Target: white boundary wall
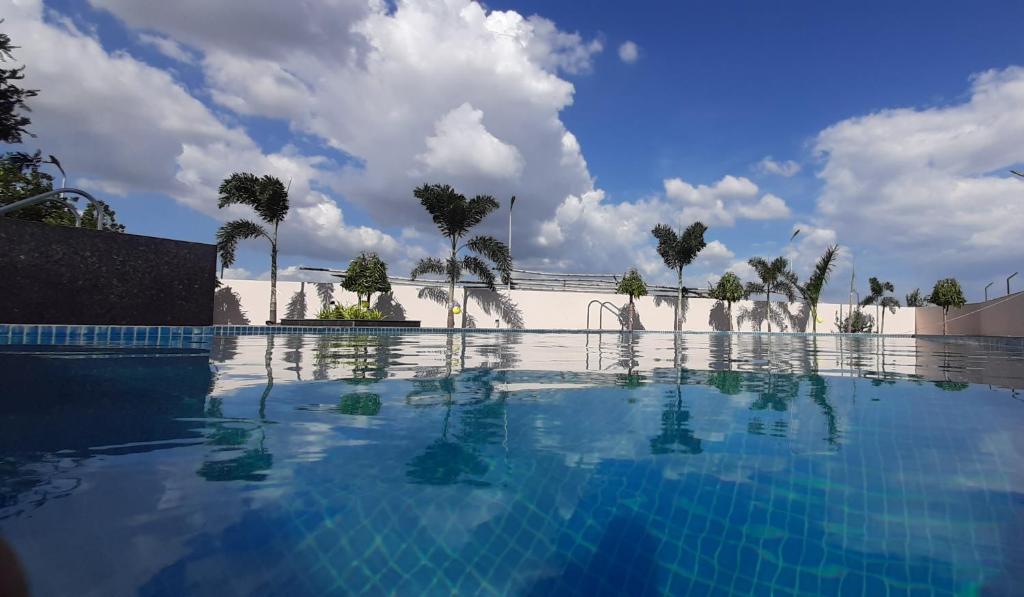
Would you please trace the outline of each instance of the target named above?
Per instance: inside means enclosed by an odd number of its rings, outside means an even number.
[[[456,298],[465,309],[467,327],[487,329],[515,327],[538,329],[624,329],[619,314],[624,312],[629,299],[623,295],[575,292],[515,290],[494,292],[477,290],[466,291],[457,287]],[[733,305],[731,317],[723,304],[711,299],[684,299],[684,331],[767,331],[765,301],[741,301]],[[215,324],[263,324],[269,316],[269,282],[261,280],[224,280],[216,301]],[[423,327],[445,327],[446,309],[443,302],[446,290],[411,286],[395,286],[391,295],[373,296],[374,307],[385,311],[389,318],[421,321]],[[637,329],[672,331],[675,312],[675,298],[642,297],[636,303]],[[780,303],[772,303],[773,331],[797,332],[812,331],[809,311],[803,303]],[[300,317],[315,318],[321,305],[315,283],[278,282],[278,319],[286,317],[290,301],[304,288],[306,310]],[[915,334],[915,308],[904,308],[885,314],[885,332],[893,334]],[[849,311],[847,305],[819,304],[818,332],[836,332],[835,318],[841,311],[844,315]],[[356,295],[342,290],[336,282],[333,287],[334,301],[348,305],[356,303]],[[865,312],[875,316],[875,307],[864,307]],[[457,316],[456,325],[462,325],[462,316]]]

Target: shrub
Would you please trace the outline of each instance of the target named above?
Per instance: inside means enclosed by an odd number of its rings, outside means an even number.
[[[835,319],[835,324],[838,332],[843,332],[848,331],[852,333],[870,333],[874,325],[874,317],[859,310],[856,311],[841,320],[837,312]]]
[[[383,313],[379,310],[369,308],[368,303],[358,303],[351,306],[338,305],[322,308],[317,315],[318,319],[339,320],[379,320],[383,319]]]

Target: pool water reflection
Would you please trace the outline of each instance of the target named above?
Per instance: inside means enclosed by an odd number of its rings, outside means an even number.
[[[641,334],[407,334],[396,335],[217,337],[210,355],[126,352],[109,355],[11,348],[0,353],[0,367],[9,383],[0,401],[0,534],[18,551],[36,594],[212,595],[361,593],[382,594],[852,594],[875,595],[1014,594],[1024,570],[1024,403],[1017,391],[1024,376],[1024,351],[1019,342],[966,343],[941,340]]]

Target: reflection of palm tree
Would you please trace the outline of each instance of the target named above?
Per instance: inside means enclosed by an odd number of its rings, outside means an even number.
[[[810,386],[809,395],[811,399],[821,410],[826,422],[827,434],[826,442],[831,446],[837,446],[840,435],[835,411],[828,399],[828,384],[823,376],[816,374],[812,374],[807,377]]]
[[[410,480],[415,483],[443,485],[461,482],[481,485],[486,483],[478,479],[490,471],[490,465],[481,455],[481,448],[500,443],[504,430],[505,400],[491,401],[494,382],[491,369],[478,369],[459,376],[447,376],[439,379],[416,381],[414,389],[407,398],[409,402],[431,407],[424,397],[442,396],[446,410],[440,439],[431,442],[424,451],[409,462],[406,473]],[[449,434],[454,424],[452,420],[453,408],[457,402],[461,402],[458,429]],[[462,391],[471,395],[471,401],[458,401],[454,398],[460,384],[467,385]]]
[[[676,453],[689,454],[698,454],[703,451],[700,439],[695,437],[689,427],[690,411],[682,409],[681,392],[681,385],[676,385],[676,399],[666,405],[661,416],[661,433],[650,440],[650,449],[652,454],[656,455]]]
[[[488,472],[489,468],[476,452],[457,441],[449,441],[448,430],[451,413],[451,405],[449,401],[442,429],[442,437],[426,447],[423,453],[413,458],[407,467],[406,475],[414,483],[433,485],[449,485],[459,482],[464,475],[482,476]]]
[[[239,481],[260,482],[266,480],[273,463],[273,456],[265,447],[265,430],[260,428],[261,436],[257,446],[243,451],[239,457],[223,460],[205,461],[196,473],[208,481]],[[222,424],[216,424],[209,444],[221,446],[223,450],[231,450],[247,444],[250,438],[251,431],[234,427],[226,427]]]
[[[777,374],[767,373],[754,376],[754,384],[757,389],[757,397],[751,405],[752,410],[765,410],[769,409],[780,412],[788,411],[789,402],[797,397],[799,390],[799,378],[789,374]]]
[[[267,337],[267,346],[265,354],[265,367],[267,378],[267,384],[261,396],[259,404],[259,417],[264,420],[265,416],[266,402],[273,387],[274,383],[272,364],[272,356],[274,345],[274,334],[270,333]]]

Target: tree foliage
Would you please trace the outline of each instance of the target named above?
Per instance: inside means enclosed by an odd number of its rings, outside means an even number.
[[[922,296],[919,288],[916,288],[905,296],[905,302],[907,307],[925,307],[928,300],[928,297]]]
[[[943,336],[947,331],[947,320],[948,312],[951,307],[961,307],[966,304],[966,300],[959,282],[954,278],[946,278],[937,281],[928,300],[943,309]]]
[[[624,294],[629,296],[631,300],[647,295],[647,287],[640,274],[635,268],[630,268],[618,283],[616,290],[617,294]]]
[[[966,300],[959,282],[954,278],[947,278],[937,281],[928,300],[928,301],[942,308],[946,311],[952,307],[961,307],[966,304]]]
[[[0,205],[7,205],[53,190],[53,177],[41,169],[44,162],[39,151],[34,154],[9,153],[0,158]],[[34,221],[57,225],[74,226],[76,221],[69,209],[56,200],[52,200],[21,209],[11,213],[7,217],[30,221]],[[116,212],[104,203],[104,230],[119,232],[124,232],[125,227],[116,221]],[[92,203],[87,202],[85,209],[81,214],[81,228],[96,229],[96,211]],[[65,199],[77,208],[80,197],[69,196]]]
[[[350,262],[346,272],[342,287],[356,294],[359,301],[370,302],[373,293],[385,293],[391,291],[391,285],[388,279],[386,263],[375,253],[362,253]]]
[[[709,296],[716,300],[725,302],[731,311],[732,303],[743,299],[746,295],[745,289],[739,277],[734,272],[726,272],[718,281],[714,286],[709,288]]]
[[[14,144],[22,142],[23,135],[33,136],[26,129],[32,123],[25,113],[31,111],[25,100],[37,95],[37,90],[25,89],[19,86],[18,82],[24,79],[24,67],[16,68],[6,68],[8,62],[13,60],[13,50],[18,47],[13,45],[8,34],[0,33],[0,61],[3,65],[0,69],[0,143]]]
[[[434,258],[421,259],[410,273],[413,280],[428,273],[441,276],[449,283],[448,294],[448,328],[454,328],[454,297],[455,285],[466,271],[492,290],[496,289],[496,270],[503,284],[510,284],[512,263],[508,247],[503,243],[490,236],[476,236],[463,241],[470,231],[499,207],[498,201],[491,196],[481,195],[468,199],[449,185],[425,184],[414,190],[414,195],[429,214],[441,233],[450,241],[450,252],[446,259]],[[469,255],[459,255],[464,251],[469,251]]]

